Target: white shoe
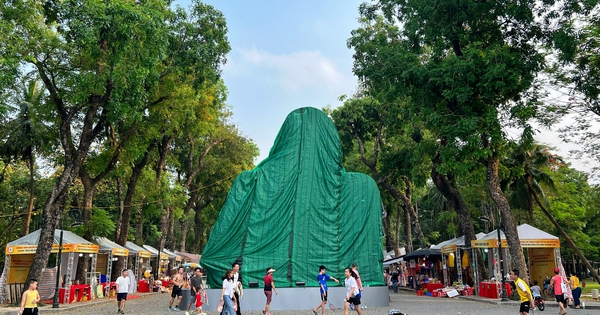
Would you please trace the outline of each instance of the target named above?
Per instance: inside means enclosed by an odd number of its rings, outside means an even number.
[[[186,310],[185,315],[190,315],[188,311],[187,312]]]

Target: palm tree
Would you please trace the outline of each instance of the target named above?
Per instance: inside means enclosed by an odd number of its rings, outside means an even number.
[[[582,261],[598,283],[600,283],[600,278],[583,253],[576,245],[548,210],[550,206],[543,190],[540,184],[542,182],[552,189],[556,190],[554,183],[550,175],[541,170],[541,167],[546,166],[552,169],[559,167],[563,164],[562,159],[557,155],[550,153],[548,147],[535,143],[532,137],[525,134],[521,142],[517,145],[513,144],[512,154],[504,161],[504,165],[511,167],[511,175],[510,180],[505,183],[505,187],[510,188],[510,200],[528,211],[530,218],[533,218],[533,206],[534,202],[538,205],[540,209],[553,224],[562,236],[564,241],[572,248]]]
[[[45,126],[36,119],[35,110],[39,108],[42,104],[45,96],[43,88],[36,79],[28,82],[23,82],[22,86],[17,96],[18,112],[16,116],[5,125],[8,135],[0,147],[0,154],[8,163],[11,160],[20,160],[25,162],[30,172],[29,195],[29,200],[26,223],[22,235],[29,234],[35,198],[35,151],[43,142],[44,132]]]

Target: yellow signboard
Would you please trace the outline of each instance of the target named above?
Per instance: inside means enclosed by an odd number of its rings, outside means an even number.
[[[486,239],[484,240],[473,240],[471,241],[472,247],[477,248],[496,248],[498,247],[498,243],[497,239]],[[506,239],[502,239],[502,245],[500,245],[504,248],[508,248],[508,245]]]
[[[560,243],[559,239],[521,239],[520,243],[523,248],[560,248]],[[484,240],[475,240],[471,241],[472,247],[477,248],[494,248],[498,247],[497,239],[488,239]],[[502,239],[502,247],[507,248],[508,246],[506,239]]]
[[[138,252],[138,256],[142,258],[151,258],[151,253],[149,251],[141,250],[139,251]]]
[[[98,245],[88,244],[63,244],[62,252],[67,253],[73,252],[82,253],[98,253]],[[37,245],[18,245],[14,246],[7,246],[5,252],[8,255],[14,255],[35,254],[37,249]],[[59,244],[53,244],[51,252],[54,253],[58,253],[59,249]]]
[[[178,262],[181,262],[182,261],[182,257],[180,256],[176,256],[175,260]]]
[[[441,248],[441,252],[444,254],[447,254],[456,252],[457,248],[457,246],[456,244],[452,244],[450,245],[446,245]]]
[[[128,256],[129,254],[129,250],[127,249],[113,248],[112,250],[112,254],[115,256]]]
[[[163,260],[168,260],[169,258],[168,254],[164,253],[160,253],[160,259]]]
[[[31,265],[33,261],[34,254],[22,254],[18,256],[12,256],[10,260],[8,279],[6,280],[10,283],[25,283],[27,278],[28,273]]]

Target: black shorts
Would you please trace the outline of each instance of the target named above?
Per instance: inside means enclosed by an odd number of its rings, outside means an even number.
[[[520,304],[520,308],[519,312],[523,313],[529,313],[530,309],[530,301],[525,301],[527,302],[523,302]]]
[[[117,301],[126,300],[127,300],[127,294],[129,293],[117,293]]]
[[[180,286],[174,285],[172,289],[171,296],[173,298],[177,297],[178,296],[182,296],[182,291]]]
[[[563,303],[563,304],[565,303],[564,294],[559,294],[561,295],[555,295],[556,301],[558,303]]]
[[[327,301],[328,296],[328,292],[326,291],[322,293],[321,292],[321,297],[322,301]]]
[[[34,308],[24,308],[23,313],[21,314],[26,315],[38,315],[38,308],[36,307]]]
[[[348,302],[354,305],[359,305],[361,304],[361,300],[359,295],[355,295],[357,296],[352,297],[346,301],[348,301]]]

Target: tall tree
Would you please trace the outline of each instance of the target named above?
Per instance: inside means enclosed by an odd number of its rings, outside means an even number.
[[[535,1],[495,1],[489,2],[473,1],[381,0],[373,4],[364,4],[360,7],[362,27],[354,31],[348,43],[355,51],[354,73],[367,85],[389,82],[394,93],[410,100],[411,112],[425,120],[427,129],[438,130],[442,142],[447,143],[440,149],[441,165],[454,163],[456,159],[474,158],[486,166],[488,192],[502,214],[513,265],[522,270],[527,270],[510,207],[500,188],[499,163],[505,141],[501,121],[502,115],[509,116],[513,125],[524,125],[535,113],[538,96],[535,84],[536,75],[544,68],[544,55],[539,49],[553,33],[551,27],[555,17],[561,19],[571,15],[574,10],[583,11],[584,6],[572,5],[577,1],[546,1],[542,4]]]

